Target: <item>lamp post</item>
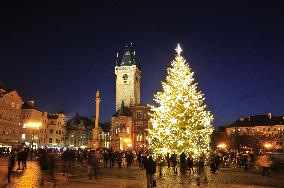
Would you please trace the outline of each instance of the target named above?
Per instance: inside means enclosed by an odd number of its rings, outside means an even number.
[[[43,125],[42,124],[41,122],[27,122],[29,123],[24,123],[24,128],[28,128],[32,129],[32,139],[31,150],[33,150],[34,138],[35,134],[35,130],[36,130]],[[31,154],[31,161],[32,159],[32,152]]]

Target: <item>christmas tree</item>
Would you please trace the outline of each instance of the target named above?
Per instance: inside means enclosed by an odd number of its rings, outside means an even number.
[[[201,92],[197,90],[197,83],[194,82],[194,75],[186,61],[180,54],[182,50],[179,45],[176,49],[177,53],[176,58],[171,62],[171,67],[166,70],[168,74],[165,82],[162,82],[162,91],[154,95],[154,100],[158,106],[150,106],[150,120],[152,127],[149,131],[148,140],[149,138],[149,146],[155,156],[160,155],[164,156],[168,153],[173,154],[180,154],[185,151],[185,154],[190,154],[196,159],[203,155],[207,155],[210,150],[210,137],[213,131],[212,125],[213,116],[210,111],[206,111],[206,106],[204,103],[205,98]]]

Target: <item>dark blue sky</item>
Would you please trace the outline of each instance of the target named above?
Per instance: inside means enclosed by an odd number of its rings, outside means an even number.
[[[216,118],[214,124],[219,125],[229,123],[242,116],[271,112],[276,115],[284,115],[284,3],[280,1],[176,1],[169,2],[161,1],[117,1],[80,1],[76,3],[69,1],[37,1],[31,2],[13,1],[9,4],[0,3],[0,79],[9,87],[17,89],[24,99],[35,99],[38,107],[42,110],[51,113],[63,109],[70,118],[77,112],[83,115],[91,115],[95,113],[95,93],[98,88],[101,92],[101,121],[109,121],[115,110],[115,84],[114,69],[116,57],[116,52],[123,53],[126,42],[133,42],[137,55],[140,60],[142,69],[142,104],[152,103],[153,94],[161,89],[160,81],[165,79],[166,69],[175,55],[174,49],[179,41],[183,49],[183,55],[188,61],[194,72],[200,89],[205,95],[207,105]]]

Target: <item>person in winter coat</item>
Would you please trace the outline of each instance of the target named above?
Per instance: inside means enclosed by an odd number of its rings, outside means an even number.
[[[176,168],[177,164],[177,155],[176,154],[172,154],[170,158],[171,162],[172,162],[173,166],[174,173],[178,173],[177,170],[177,166]]]
[[[187,165],[186,156],[184,152],[180,155],[180,170],[182,174],[184,174],[187,168]]]
[[[8,160],[8,175],[7,176],[9,184],[11,182],[11,178],[10,180],[12,169],[14,168],[15,164],[15,157],[14,150],[12,150],[9,155]]]
[[[45,179],[48,174],[49,165],[48,162],[48,155],[45,149],[41,149],[39,152],[39,163],[41,171],[41,178],[40,185],[43,186],[44,184]]]
[[[156,172],[156,164],[152,157],[153,156],[149,156],[149,157],[145,162],[146,175],[147,183],[147,188],[153,188],[153,182],[154,178],[153,180],[154,175]]]
[[[193,158],[191,154],[190,153],[187,159],[187,161],[188,169],[190,174],[194,174],[193,165]]]

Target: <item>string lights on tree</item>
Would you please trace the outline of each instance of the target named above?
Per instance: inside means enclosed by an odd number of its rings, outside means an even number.
[[[186,61],[181,55],[181,50],[179,43],[176,49],[177,54],[175,58],[171,63],[171,67],[166,70],[168,74],[165,82],[162,82],[162,92],[157,92],[154,96],[154,100],[158,106],[150,106],[151,113],[150,114],[150,120],[152,127],[149,131],[149,146],[155,156],[160,155],[164,156],[168,153],[173,154],[180,154],[183,152],[190,154],[196,159],[203,155],[207,155],[210,150],[210,137],[213,131],[212,123],[213,119],[213,115],[208,111],[206,110],[206,106],[204,103],[205,98],[201,92],[197,90],[197,83],[194,82],[194,75]]]

